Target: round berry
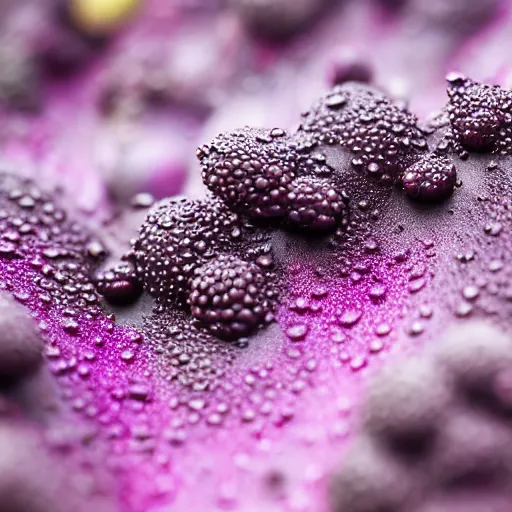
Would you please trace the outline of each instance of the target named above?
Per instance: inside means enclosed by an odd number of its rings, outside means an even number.
[[[241,235],[239,217],[228,209],[219,199],[209,197],[201,200],[177,199],[166,199],[156,204],[150,211],[140,230],[139,237],[134,246],[134,252],[138,275],[148,293],[163,301],[170,299],[181,301],[185,299],[188,280],[194,275],[194,270],[216,255],[221,249],[232,252],[234,244]]]
[[[482,151],[491,150],[495,145],[500,129],[500,122],[496,113],[488,109],[480,109],[457,121],[455,126],[460,138],[461,144],[467,149],[471,151]]]
[[[110,303],[116,305],[126,305],[135,302],[140,296],[142,292],[142,285],[136,276],[134,267],[130,264],[126,262],[122,262],[114,267],[100,272],[96,275],[94,279],[97,291]]]
[[[282,218],[286,213],[286,201],[290,184],[295,176],[297,157],[295,146],[282,129],[267,130],[250,128],[245,128],[234,132],[218,136],[209,144],[198,149],[198,157],[202,165],[203,181],[210,190],[232,208],[254,218]]]
[[[309,229],[315,231],[327,231],[335,228],[346,216],[346,206],[342,197],[329,182],[318,179],[309,177],[297,178],[291,185],[288,200],[289,204],[288,219],[289,224],[304,229]]]
[[[266,279],[259,267],[253,263],[247,262],[231,255],[222,255],[196,270],[194,279],[190,282],[190,293],[188,301],[193,316],[206,326],[218,337],[226,339],[235,339],[246,336],[263,323],[272,309],[272,295]]]
[[[450,196],[453,192],[456,182],[457,176],[455,166],[447,158],[431,155],[427,155],[406,169],[402,179],[402,185],[407,195],[412,199],[431,202],[440,201]]]
[[[395,177],[417,158],[418,153],[426,149],[426,140],[417,125],[417,118],[399,104],[387,97],[378,90],[363,83],[350,82],[335,87],[322,98],[307,112],[303,114],[302,121],[297,136],[315,145],[339,145],[351,152],[351,165],[358,170],[364,171],[375,177],[389,175]]]

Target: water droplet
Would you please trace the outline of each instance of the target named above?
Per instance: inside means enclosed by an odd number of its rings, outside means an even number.
[[[377,284],[372,287],[369,292],[369,297],[374,301],[378,301],[384,299],[386,295],[387,291],[387,289],[385,285],[381,284]]]
[[[376,326],[375,331],[376,334],[381,337],[387,336],[391,331],[391,327],[386,323],[380,323],[380,324]]]
[[[426,280],[424,278],[420,278],[414,280],[409,283],[408,288],[410,293],[416,293],[422,289],[423,289],[426,284]]]
[[[374,340],[370,342],[370,347],[369,345],[370,352],[374,353],[378,353],[382,350],[384,346],[382,341],[380,340]]]
[[[128,390],[131,399],[139,401],[144,402],[148,400],[150,392],[149,388],[146,384],[142,383],[135,383],[131,384]]]
[[[135,354],[131,351],[130,350],[126,350],[122,352],[121,357],[123,361],[129,363],[133,362],[135,358]]]
[[[498,236],[501,232],[503,228],[502,224],[497,222],[492,222],[487,224],[484,228],[484,232],[489,235],[492,236]]]
[[[498,260],[494,260],[490,262],[489,266],[489,270],[492,272],[496,272],[500,271],[503,267],[504,265],[502,261]]]
[[[308,332],[308,326],[304,324],[298,324],[288,328],[286,331],[286,335],[293,341],[300,341],[304,340]]]
[[[366,357],[362,356],[357,356],[352,359],[350,363],[350,367],[353,371],[357,371],[363,368],[367,365],[367,361]]]
[[[408,331],[409,334],[415,336],[420,335],[424,330],[424,326],[422,322],[420,321],[414,321],[409,328]]]
[[[467,286],[463,289],[462,293],[463,297],[467,300],[471,301],[476,299],[479,295],[480,291],[479,290],[476,286]]]
[[[461,302],[457,307],[455,312],[457,316],[461,317],[465,317],[469,316],[472,312],[473,311],[473,307],[470,303],[466,302]]]

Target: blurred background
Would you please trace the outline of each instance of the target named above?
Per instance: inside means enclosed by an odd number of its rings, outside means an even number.
[[[441,108],[445,104],[444,77],[451,70],[459,70],[474,78],[509,85],[512,79],[508,53],[512,37],[510,0],[35,0],[1,0],[0,91],[1,114],[0,139],[2,165],[18,173],[35,174],[49,187],[60,186],[80,209],[106,221],[129,204],[146,205],[154,198],[183,193],[196,196],[204,193],[194,150],[219,132],[247,125],[290,128],[299,122],[301,113],[326,89],[349,80],[370,82],[405,102],[421,117]]]

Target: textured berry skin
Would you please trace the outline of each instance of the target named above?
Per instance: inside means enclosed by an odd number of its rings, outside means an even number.
[[[269,130],[245,128],[231,133],[218,136],[209,144],[198,149],[198,157],[201,163],[204,183],[216,196],[225,201],[228,206],[253,218],[281,218],[285,216],[290,183],[295,176],[298,159],[295,146],[284,131],[279,129]]]
[[[333,512],[409,511],[488,510],[503,512],[509,510],[512,497],[512,429],[510,423],[512,408],[512,342],[495,329],[479,322],[455,328],[430,357],[409,360],[398,366],[389,366],[371,382],[363,409],[360,431],[346,457],[340,473],[332,481],[331,492]]]
[[[406,193],[410,198],[421,201],[434,202],[440,201],[450,196],[453,192],[456,183],[457,175],[455,166],[449,159],[429,154],[419,160],[408,168],[402,177],[402,185]]]
[[[232,212],[219,200],[214,197],[200,200],[176,199],[163,200],[152,208],[140,230],[139,237],[134,246],[137,275],[142,282],[146,291],[161,301],[176,300],[182,301],[186,296],[188,280],[194,275],[194,270],[216,255],[220,249],[231,250],[241,233],[238,216]]]
[[[207,327],[213,333],[222,339],[235,339],[249,334],[265,321],[265,317],[272,311],[272,294],[267,284],[267,280],[258,266],[230,255],[221,255],[196,270],[194,279],[190,282],[190,293],[188,301],[192,315]]]
[[[142,292],[142,285],[136,276],[135,270],[133,266],[127,262],[122,262],[113,268],[102,271],[95,276],[95,281],[96,289],[110,304],[126,305],[134,302],[138,299]]]
[[[473,151],[481,151],[492,150],[495,146],[499,135],[500,123],[498,116],[492,110],[484,108],[470,113],[466,116],[456,120],[454,124],[460,137],[460,140],[464,147]]]
[[[309,111],[305,113],[298,135],[303,137],[307,142],[320,145],[338,145],[350,151],[353,155],[352,164],[356,169],[366,170],[371,175],[383,177],[388,181],[417,158],[417,152],[426,149],[426,141],[417,126],[417,120],[415,116],[399,106],[375,89],[361,83],[348,83],[334,88]]]
[[[286,40],[296,35],[308,26],[311,22],[320,12],[327,2],[324,0],[231,0],[233,7],[249,30],[256,36],[272,40]]]
[[[512,147],[512,93],[499,87],[475,82],[462,76],[455,75],[448,78],[448,90],[449,102],[447,110],[453,133],[451,135],[457,144],[469,151],[482,152],[495,152],[505,154],[510,154]]]
[[[314,231],[325,232],[336,228],[347,216],[347,211],[345,202],[343,198],[330,183],[316,178],[308,177],[297,178],[291,185],[288,197],[289,208],[288,215],[288,222],[291,226]]]

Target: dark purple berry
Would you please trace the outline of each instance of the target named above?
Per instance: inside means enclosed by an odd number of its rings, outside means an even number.
[[[222,255],[195,270],[195,276],[190,284],[190,293],[188,301],[193,316],[206,326],[213,333],[217,336],[224,339],[235,339],[246,336],[264,323],[267,316],[272,310],[272,300],[273,296],[265,277],[258,266],[230,255]]]
[[[454,125],[459,135],[461,144],[467,149],[471,151],[485,151],[493,149],[499,135],[500,127],[500,122],[496,113],[488,109],[480,109],[456,121]]]
[[[406,169],[402,179],[402,185],[406,193],[410,198],[421,201],[433,202],[440,201],[450,196],[453,192],[456,183],[457,173],[454,165],[448,158],[432,155],[427,155]]]
[[[308,177],[302,178],[298,178],[291,184],[288,196],[289,208],[287,220],[289,224],[299,228],[322,232],[334,229],[346,218],[346,205],[342,197],[330,183],[316,178]]]
[[[136,301],[140,296],[142,292],[142,284],[136,276],[134,267],[130,264],[126,262],[122,262],[114,267],[103,271],[96,274],[94,279],[97,291],[101,295],[110,303],[116,305],[127,305]]]
[[[231,251],[241,234],[240,222],[238,215],[230,211],[219,199],[210,197],[202,200],[176,199],[168,199],[159,202],[151,209],[142,227],[134,248],[138,276],[142,281],[145,289],[152,295],[163,301],[181,299],[185,298],[188,280],[194,275],[194,270],[216,255],[221,250]]]
[[[280,129],[269,130],[249,128],[245,128],[234,132],[218,136],[209,144],[204,146],[198,150],[198,157],[201,163],[203,172],[203,181],[210,190],[230,207],[254,218],[282,218],[286,213],[286,202],[290,184],[295,176],[297,164],[297,156],[295,146],[284,131]]]
[[[321,11],[327,2],[324,0],[231,0],[232,4],[234,8],[249,30],[255,35],[266,39],[275,40],[284,40],[294,36],[307,27]]]
[[[352,166],[367,172],[374,176],[393,175],[407,167],[414,159],[418,152],[426,148],[426,141],[417,126],[417,118],[412,114],[375,89],[361,83],[348,83],[334,88],[309,111],[305,113],[298,133],[299,137],[305,139],[306,143],[322,145],[339,145],[352,153]]]

